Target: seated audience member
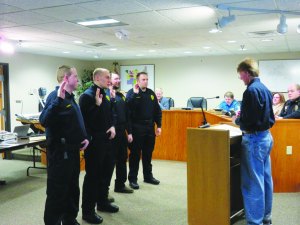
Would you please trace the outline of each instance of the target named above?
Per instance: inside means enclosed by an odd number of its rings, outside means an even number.
[[[222,101],[218,107],[224,111],[227,112],[233,111],[236,112],[240,110],[240,105],[238,101],[234,99],[234,94],[231,92],[229,91],[224,94],[224,100]]]
[[[161,109],[162,110],[166,110],[170,109],[169,100],[168,98],[163,97],[163,92],[161,88],[157,88],[155,91],[156,96],[158,100],[159,105]]]
[[[285,103],[281,112],[279,116],[276,116],[276,119],[300,119],[300,85],[298,84],[290,84],[288,88],[288,96],[289,100],[285,102]]]
[[[273,94],[273,111],[275,116],[278,116],[281,112],[285,102],[285,98],[283,94],[281,93],[276,92],[274,93]]]

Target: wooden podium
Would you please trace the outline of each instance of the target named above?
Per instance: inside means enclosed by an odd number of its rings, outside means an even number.
[[[241,136],[239,128],[229,128],[229,125],[217,125],[208,129],[192,128],[187,128],[187,169],[188,191],[188,225],[229,225],[232,218],[243,210],[242,198],[240,190],[240,159],[239,161]],[[220,127],[227,128],[231,130],[221,130]]]

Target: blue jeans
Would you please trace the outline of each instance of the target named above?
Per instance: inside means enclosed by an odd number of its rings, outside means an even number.
[[[262,225],[264,220],[269,221],[271,217],[273,190],[273,184],[271,170],[270,152],[273,145],[273,139],[271,134],[268,129],[267,131],[256,132],[249,134],[243,134],[242,140],[241,167],[241,188],[243,197],[245,213],[247,222],[247,225]]]

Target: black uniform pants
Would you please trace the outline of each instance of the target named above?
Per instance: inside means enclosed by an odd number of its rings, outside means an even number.
[[[142,153],[143,173],[144,179],[148,179],[153,177],[152,170],[152,166],[151,162],[152,158],[152,153],[154,149],[155,141],[154,125],[134,124],[133,125],[132,129],[133,141],[129,146],[130,151],[129,160],[129,171],[128,180],[131,182],[137,181],[138,172],[139,168],[139,163],[141,155]]]
[[[116,135],[114,139],[113,140],[113,147],[115,155],[116,171],[115,188],[121,188],[125,187],[125,183],[127,179],[127,166],[126,164],[128,155],[127,148],[128,144],[125,128],[120,128],[116,127]]]
[[[78,213],[79,207],[79,203],[80,191],[79,184],[80,162],[79,147],[74,149],[61,145],[57,145],[49,144],[47,150],[47,158],[48,162],[47,167],[47,196],[45,205],[44,218],[45,225],[60,225],[62,219],[65,221],[72,221],[76,219]]]
[[[97,137],[93,137],[93,138],[88,147],[85,151],[85,166],[86,174],[84,178],[83,188],[82,203],[82,214],[91,214],[95,212],[95,207],[96,203],[101,204],[106,204],[108,200],[107,200],[110,183],[112,177],[114,166],[114,158],[112,152],[112,146],[111,141],[106,138]]]

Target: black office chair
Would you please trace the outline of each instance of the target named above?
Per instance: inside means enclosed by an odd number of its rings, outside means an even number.
[[[173,99],[169,97],[169,105],[170,109],[172,107],[174,107],[174,100]]]
[[[187,102],[187,107],[190,108],[201,108],[201,104],[202,104],[202,108],[205,110],[207,110],[207,100],[203,97],[190,97]]]

